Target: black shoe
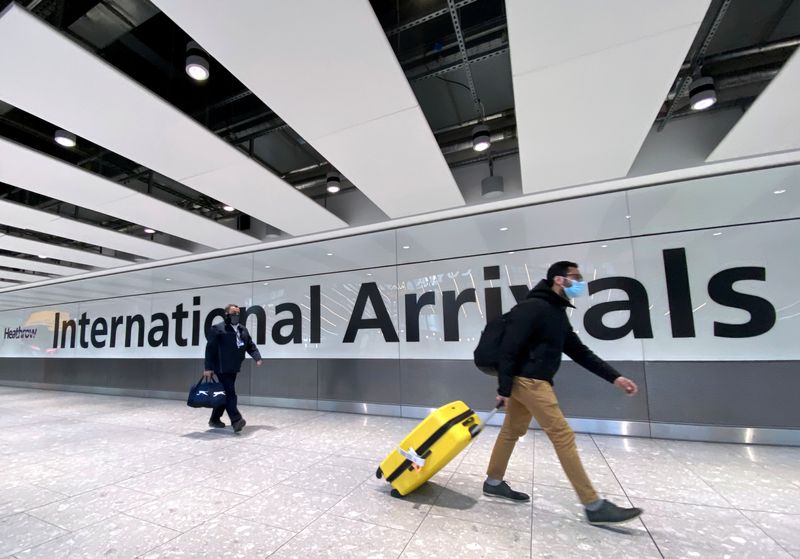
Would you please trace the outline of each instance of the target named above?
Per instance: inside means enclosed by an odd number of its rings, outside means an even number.
[[[597,510],[591,511],[586,509],[586,514],[589,524],[600,525],[617,524],[627,522],[639,517],[642,513],[642,509],[634,507],[630,508],[620,507],[609,501],[603,500],[601,507]]]
[[[242,418],[232,423],[233,429],[235,433],[237,433],[241,431],[246,424],[246,421]]]
[[[530,501],[530,496],[524,493],[512,490],[507,483],[504,481],[497,485],[491,485],[484,481],[483,490],[484,495],[494,497],[502,498],[517,502],[525,502]]]
[[[220,420],[216,420],[212,419],[208,422],[209,427],[216,428],[223,428],[227,425],[226,424]]]

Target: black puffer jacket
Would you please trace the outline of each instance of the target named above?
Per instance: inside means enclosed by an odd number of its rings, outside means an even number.
[[[205,370],[213,370],[216,374],[225,373],[238,373],[245,355],[245,350],[255,360],[261,360],[261,356],[247,329],[242,325],[237,325],[238,332],[241,345],[237,342],[237,332],[231,324],[219,323],[211,327],[208,336],[208,340],[205,353]]]
[[[499,366],[499,382],[498,395],[510,396],[513,384],[513,375],[548,381],[553,385],[553,378],[560,366],[562,352],[566,354],[575,362],[608,381],[613,382],[620,374],[583,344],[570,325],[565,309],[572,306],[568,300],[554,292],[543,279],[529,293],[526,300],[515,306],[510,312],[502,342]]]

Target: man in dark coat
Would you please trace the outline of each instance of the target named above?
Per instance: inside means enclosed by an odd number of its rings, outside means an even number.
[[[222,414],[226,410],[231,422],[234,432],[240,432],[246,423],[237,407],[237,396],[235,390],[235,382],[246,352],[255,360],[259,367],[262,363],[261,356],[246,327],[239,323],[240,309],[236,305],[230,304],[225,307],[224,322],[215,324],[209,331],[205,354],[205,364],[204,379],[209,380],[214,373],[223,385],[226,393],[226,404],[213,409],[209,422],[209,427],[224,428],[225,424],[221,420]]]
[[[564,417],[552,387],[554,377],[560,366],[562,352],[578,364],[632,396],[637,393],[638,388],[632,380],[624,377],[585,346],[571,327],[566,312],[566,308],[574,308],[570,300],[585,294],[586,284],[575,262],[562,261],[554,264],[548,270],[547,277],[532,289],[525,300],[511,310],[503,337],[498,372],[499,386],[497,400],[506,406],[506,417],[494,447],[483,489],[485,495],[516,501],[529,501],[529,495],[512,490],[503,478],[517,439],[527,433],[532,418],[536,419],[553,444],[562,467],[583,505],[589,522],[595,524],[611,524],[629,521],[639,516],[642,511],[637,508],[623,508],[599,497],[585,471],[579,457],[574,434]]]

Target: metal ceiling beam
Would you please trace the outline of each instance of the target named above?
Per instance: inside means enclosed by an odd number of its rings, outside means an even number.
[[[475,87],[470,65],[470,61],[467,52],[466,47],[455,0],[447,0],[449,11],[457,39],[459,48],[463,62],[463,66],[476,113],[480,118],[483,114],[483,108]]]
[[[448,14],[450,8],[442,8],[419,18],[386,30],[387,38],[398,34],[404,31],[411,29],[444,15]],[[462,0],[456,3],[456,7],[460,8],[474,3],[478,0]]]

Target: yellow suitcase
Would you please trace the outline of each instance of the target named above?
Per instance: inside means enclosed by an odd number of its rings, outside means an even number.
[[[403,439],[397,448],[391,452],[381,464],[376,472],[376,477],[383,478],[393,486],[392,495],[398,497],[407,495],[419,487],[444,467],[468,445],[481,431],[485,422],[481,422],[477,414],[462,401],[454,401],[434,411]],[[489,420],[499,408],[496,408],[484,421]]]

